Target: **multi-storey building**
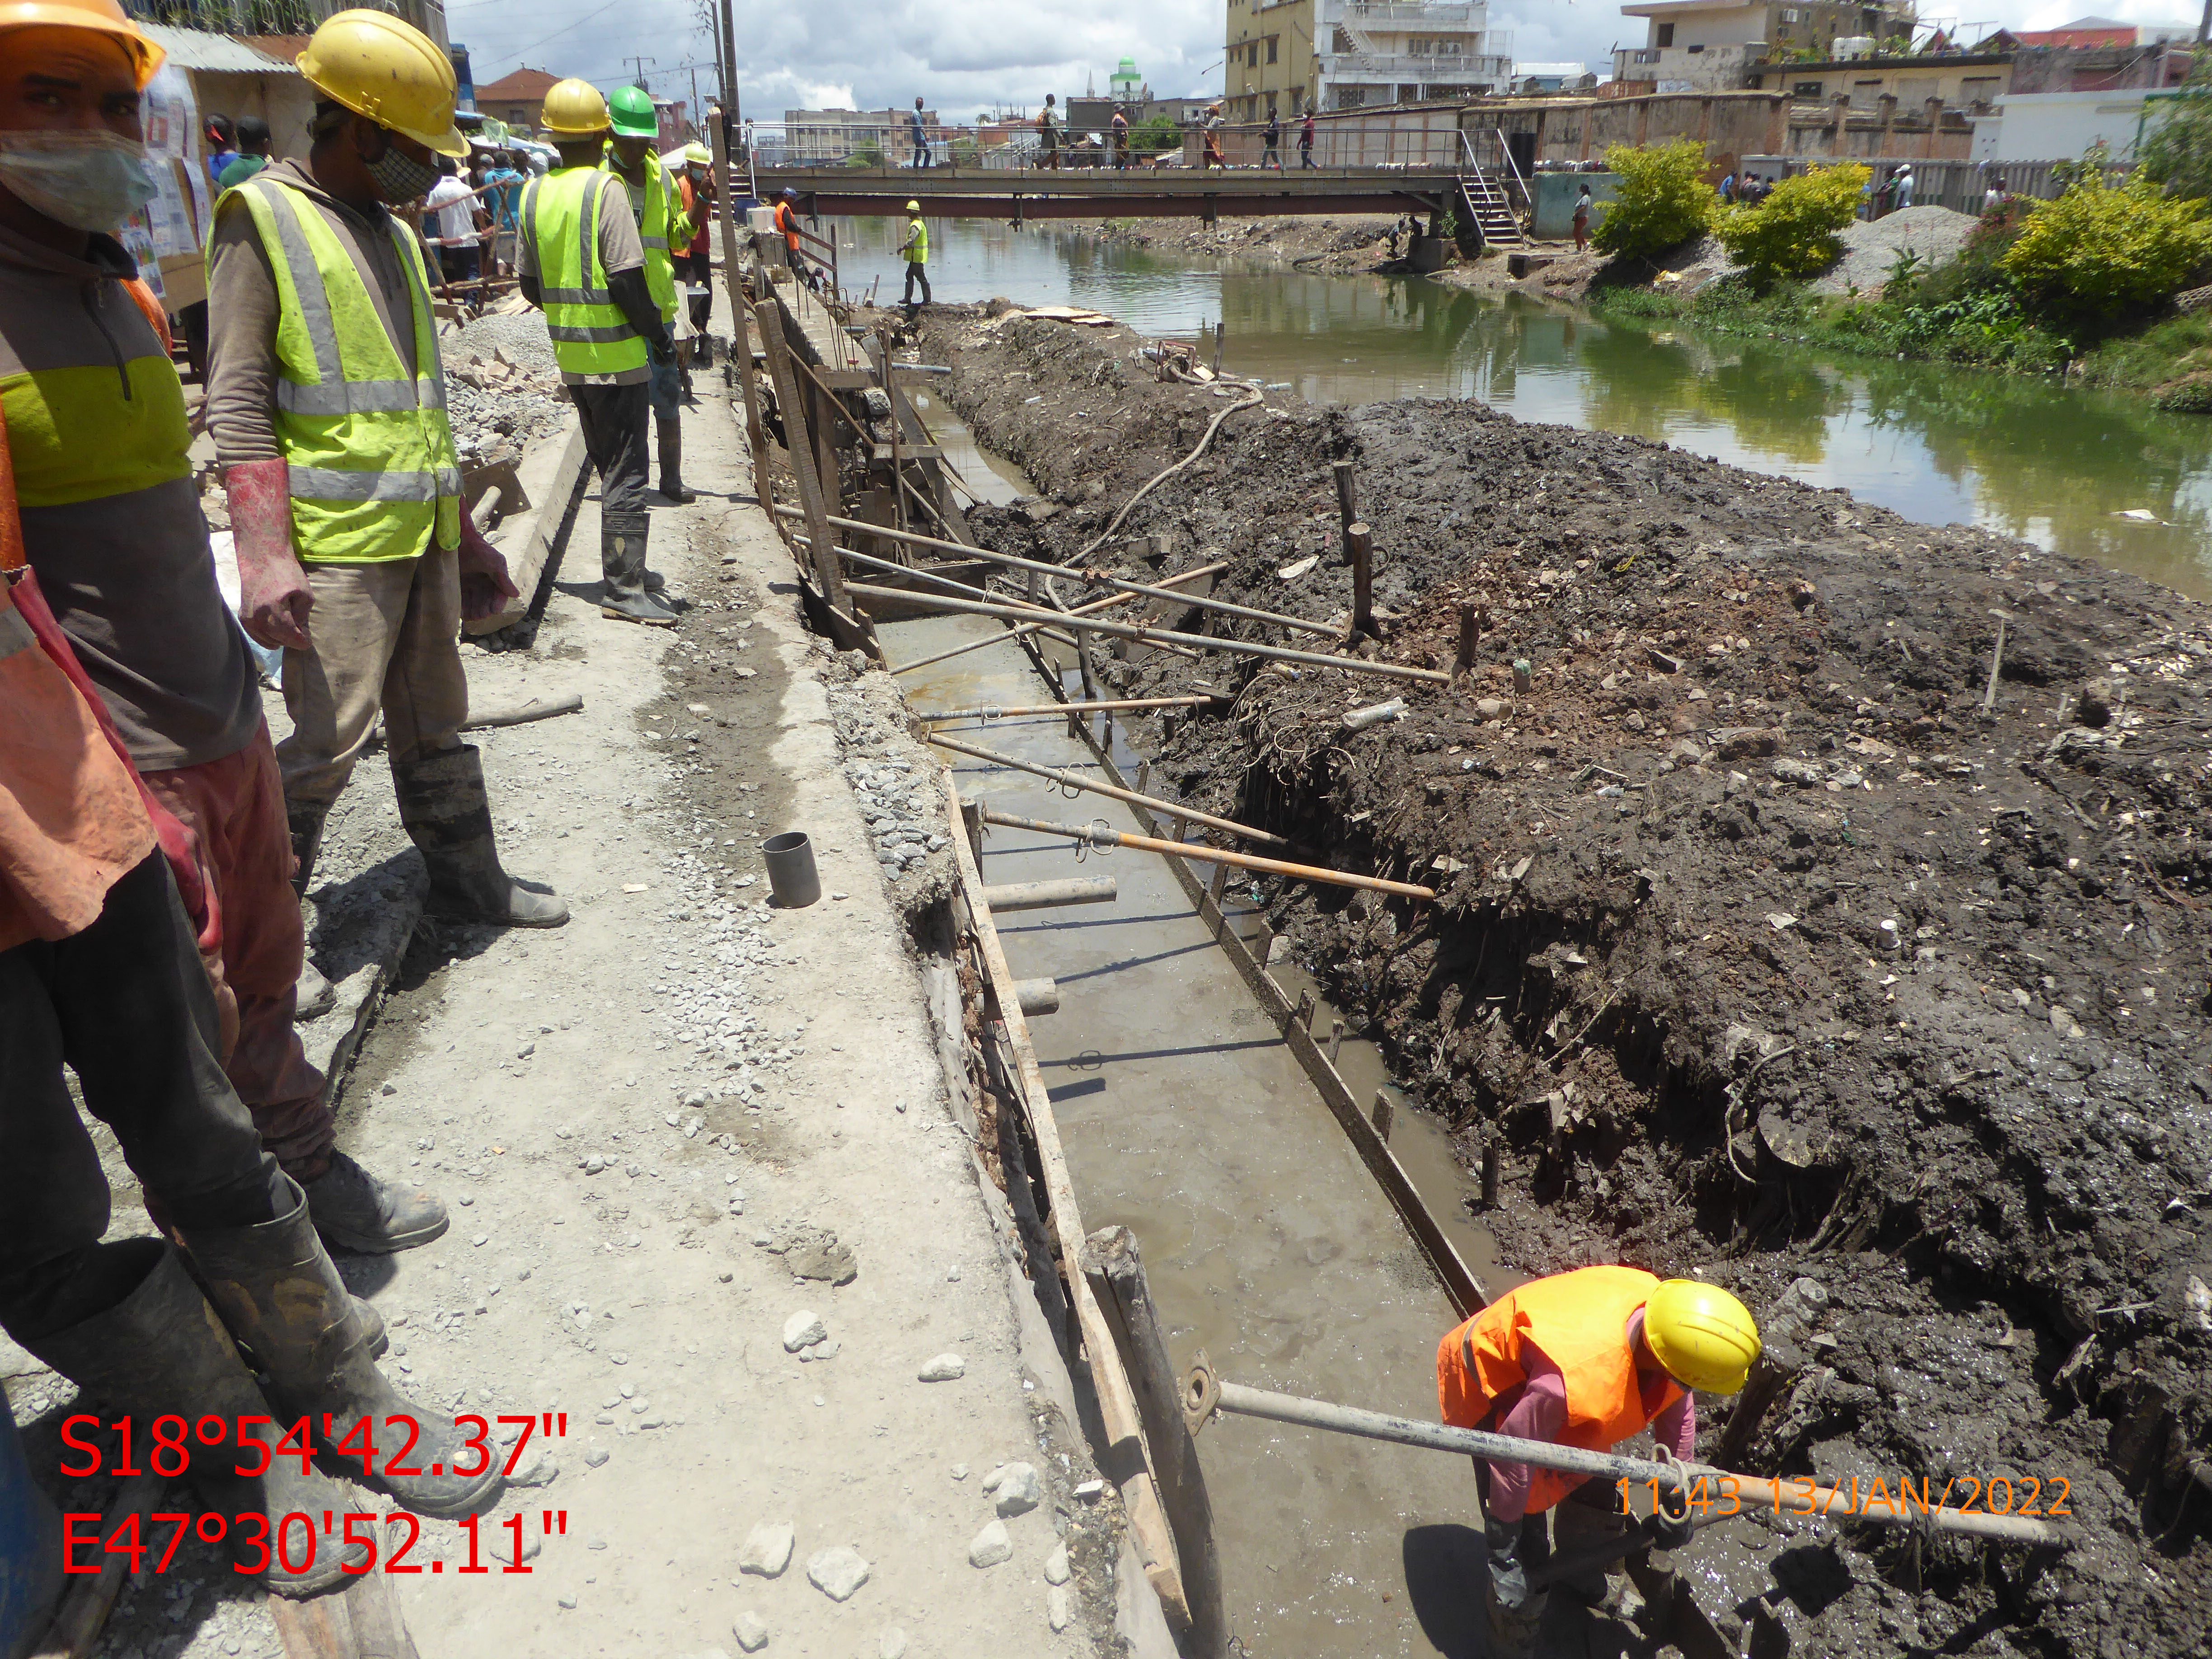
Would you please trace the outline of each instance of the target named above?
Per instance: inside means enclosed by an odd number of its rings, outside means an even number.
[[[1224,76],[1224,113],[1233,121],[1259,121],[1272,112],[1291,118],[1310,107],[1322,110],[1466,98],[1505,89],[1512,73],[1510,34],[1489,29],[1485,0],[1227,0]]]
[[[1865,40],[1869,45],[1911,34],[1914,14],[1911,0],[1802,0],[1789,5],[1770,0],[1650,0],[1621,7],[1623,15],[1647,21],[1647,40],[1641,47],[1617,47],[1613,52],[1615,81],[1662,93],[1717,91],[1747,88],[1753,67],[1796,58],[1826,59],[1836,55],[1838,40]]]

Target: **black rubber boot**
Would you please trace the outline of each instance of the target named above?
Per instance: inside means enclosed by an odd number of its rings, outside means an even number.
[[[292,1598],[313,1595],[344,1582],[348,1565],[358,1570],[370,1557],[366,1543],[342,1544],[342,1525],[332,1537],[313,1533],[303,1549],[296,1520],[283,1554],[276,1548],[286,1515],[307,1515],[318,1529],[325,1510],[339,1516],[362,1506],[346,1487],[276,1447],[296,1415],[268,1399],[243,1364],[231,1336],[173,1250],[150,1239],[109,1249],[143,1249],[150,1265],[143,1279],[119,1304],[56,1334],[22,1345],[94,1399],[119,1406],[133,1418],[133,1450],[143,1457],[155,1419],[173,1414],[190,1425],[212,1416],[229,1431],[224,1443],[210,1448],[187,1432],[180,1447],[200,1506],[228,1520],[234,1559],[242,1565],[260,1557],[239,1516],[266,1517],[268,1563],[256,1576],[269,1589]],[[268,1467],[258,1476],[240,1475],[237,1469],[264,1460]],[[285,1554],[307,1563],[298,1573],[283,1565]]]
[[[602,526],[603,595],[600,606],[604,616],[650,626],[673,627],[678,619],[676,612],[647,592],[646,563],[649,516],[642,514],[603,516]]]
[[[692,503],[697,500],[697,495],[685,487],[681,480],[681,426],[678,421],[659,420],[656,423],[659,478],[659,493],[670,501],[680,505]]]
[[[288,823],[295,865],[292,883],[295,893],[302,901],[309,884],[328,811],[327,805],[287,802]],[[314,965],[310,956],[304,952],[295,991],[295,1020],[313,1020],[331,1012],[336,1002],[336,988]]]
[[[185,1242],[221,1318],[267,1376],[266,1395],[283,1421],[309,1414],[317,1443],[338,1459],[348,1455],[341,1448],[365,1419],[376,1449],[364,1482],[387,1492],[410,1510],[435,1517],[453,1517],[489,1507],[501,1490],[501,1458],[489,1449],[471,1449],[447,1413],[416,1406],[378,1371],[353,1315],[353,1303],[315,1231],[305,1200],[276,1220],[246,1228],[188,1231]],[[395,1417],[410,1419],[417,1437],[407,1449],[408,1426],[386,1422]],[[404,1451],[404,1466],[420,1474],[392,1473]]]
[[[361,1254],[386,1254],[416,1248],[446,1233],[451,1222],[445,1205],[427,1189],[384,1182],[343,1152],[331,1152],[327,1169],[314,1179],[300,1182],[318,1232],[330,1248]]]
[[[478,750],[472,745],[460,745],[392,766],[400,822],[424,858],[431,882],[426,908],[433,916],[516,927],[547,927],[561,926],[569,918],[567,905],[555,895],[519,884],[503,870],[497,852]]]

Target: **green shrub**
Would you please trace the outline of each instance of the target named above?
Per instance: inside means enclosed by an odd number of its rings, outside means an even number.
[[[2186,83],[2172,100],[2160,98],[2146,106],[2146,116],[2156,123],[2138,149],[2138,169],[2174,197],[2198,198],[2212,196],[2212,59],[2201,55]]]
[[[1735,206],[1721,217],[1715,230],[1734,260],[1746,267],[1754,282],[1764,286],[1778,278],[1814,276],[1834,263],[1843,251],[1838,234],[1853,221],[1870,170],[1857,163],[1815,167],[1783,179],[1757,207]]]
[[[2212,413],[2212,375],[2200,374],[2185,378],[2164,388],[2152,399],[2158,409],[2173,412]]]
[[[2179,290],[2194,269],[2212,254],[2212,224],[2205,223],[2203,201],[2165,197],[2157,183],[2139,174],[2115,188],[2094,173],[2081,177],[2058,200],[2036,204],[2018,239],[2002,258],[2002,265],[2035,310],[2060,318],[2106,315],[2154,304]]]
[[[1601,252],[1619,258],[1647,258],[1680,245],[1710,228],[1717,210],[1717,197],[1705,178],[1706,166],[1704,145],[1684,138],[1657,147],[1609,146],[1605,155],[1606,166],[1620,178],[1616,193],[1591,239]]]

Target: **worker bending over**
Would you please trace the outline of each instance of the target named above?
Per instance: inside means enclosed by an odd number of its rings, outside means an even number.
[[[774,214],[775,225],[785,242],[787,261],[798,283],[815,286],[815,280],[804,257],[801,246],[801,234],[797,207],[799,198],[795,190],[787,187],[782,191]]]
[[[543,108],[562,165],[527,185],[523,199],[518,272],[524,297],[544,309],[559,370],[577,409],[589,455],[601,478],[602,615],[649,626],[674,627],[678,612],[649,591],[647,430],[649,379],[655,365],[674,365],[674,346],[647,280],[645,249],[622,181],[599,167],[611,131],[607,102],[591,83],[571,77],[549,88]]]
[[[1603,1265],[1533,1280],[1504,1295],[1443,1337],[1437,1361],[1441,1413],[1446,1424],[1602,1453],[1649,1427],[1664,1455],[1687,1460],[1693,1451],[1696,1425],[1692,1389],[1730,1395],[1740,1390],[1762,1346],[1754,1319],[1729,1292],[1694,1279],[1661,1280],[1637,1268]],[[1612,1484],[1515,1463],[1477,1462],[1486,1512],[1492,1653],[1501,1659],[1525,1652],[1545,1610],[1547,1594],[1528,1581],[1547,1555],[1544,1516],[1566,1498],[1595,1517],[1560,1516],[1563,1534],[1603,1533],[1626,1525],[1618,1491]],[[1660,1516],[1658,1541],[1674,1548],[1690,1536],[1688,1518]],[[1602,1574],[1577,1587],[1594,1601],[1603,1595]]]
[[[149,789],[182,825],[198,876],[210,893],[198,939],[218,1012],[215,1052],[269,1150],[307,1194],[314,1221],[335,1248],[388,1252],[428,1242],[447,1227],[446,1209],[413,1183],[386,1183],[340,1151],[322,1073],[308,1060],[293,1021],[307,960],[282,779],[253,666],[221,595],[188,454],[192,436],[161,310],[112,234],[154,191],[154,174],[140,148],[137,76],[162,56],[111,0],[33,0],[0,10],[0,136],[69,134],[79,138],[72,176],[16,177],[0,160],[0,401],[8,416],[4,457],[15,490],[16,541]]]
[[[664,326],[672,328],[678,311],[672,249],[683,249],[690,239],[675,182],[653,146],[658,133],[658,118],[649,94],[640,87],[619,88],[609,103],[612,134],[604,167],[623,180],[642,243],[647,287]],[[690,504],[697,499],[681,480],[681,374],[673,353],[665,362],[653,357],[648,363],[648,399],[657,436],[660,495],[676,505]]]
[[[922,305],[933,302],[927,268],[929,245],[927,231],[918,200],[909,200],[905,207],[910,217],[906,238],[897,251],[907,259],[904,295],[902,302],[907,310],[908,320],[912,321],[918,310],[914,295],[915,284],[921,283]]]
[[[458,738],[467,713],[467,685],[457,645],[462,619],[490,617],[517,593],[500,553],[473,527],[465,506],[421,240],[387,210],[420,198],[438,176],[433,155],[466,153],[453,121],[457,84],[449,57],[416,29],[380,11],[335,13],[319,27],[297,65],[316,97],[308,157],[276,163],[221,198],[210,243],[211,343],[207,422],[222,465],[241,578],[241,621],[256,641],[285,648],[282,684],[295,730],[277,749],[300,891],[308,887],[326,815],[346,784],[380,711],[400,819],[427,865],[433,915],[507,926],[557,927],[568,911],[551,893],[518,884],[501,867],[478,751]]]

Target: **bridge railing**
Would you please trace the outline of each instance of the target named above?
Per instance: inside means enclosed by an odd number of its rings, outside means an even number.
[[[1302,118],[1285,118],[1280,125],[1280,142],[1273,159],[1267,155],[1267,123],[1227,124],[1217,131],[1221,164],[1231,167],[1281,167],[1287,172],[1311,167],[1321,170],[1458,170],[1462,155],[1455,108],[1392,110],[1360,118],[1345,112],[1316,116],[1311,150],[1301,147]],[[1188,132],[1182,155],[1184,166],[1195,168],[1209,166],[1203,130]]]

